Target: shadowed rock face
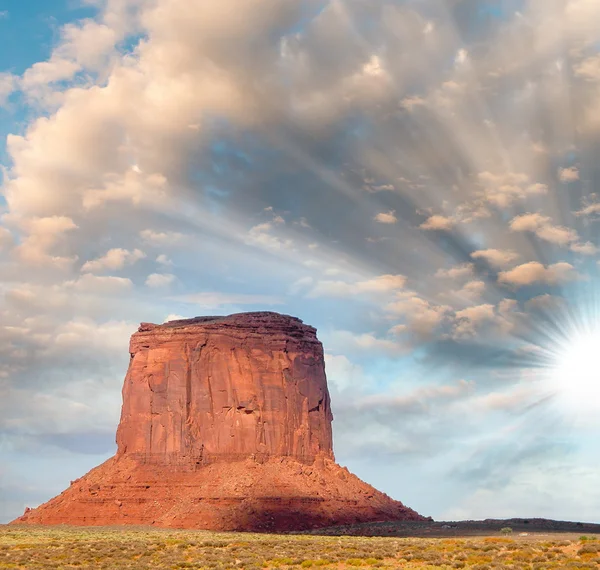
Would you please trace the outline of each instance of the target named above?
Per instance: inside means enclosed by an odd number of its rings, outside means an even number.
[[[143,323],[130,340],[131,359],[123,389],[123,407],[117,434],[118,454],[74,482],[67,490],[34,510],[29,509],[13,523],[96,525],[128,524],[221,530],[285,531],[364,522],[400,520],[425,520],[418,513],[371,487],[335,463],[332,448],[331,413],[321,344],[317,339],[315,329],[290,316],[264,312],[174,321],[161,325]]]
[[[233,460],[255,455],[292,457],[308,463],[320,453],[333,459],[330,402],[325,376],[322,344],[316,339],[316,330],[298,319],[273,313],[249,313],[224,317],[203,317],[160,325],[142,324],[130,343],[131,361],[124,385],[121,421],[117,432],[118,454],[134,454],[146,462],[168,464],[195,461]]]

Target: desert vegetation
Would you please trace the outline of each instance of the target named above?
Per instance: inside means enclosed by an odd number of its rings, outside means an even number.
[[[266,569],[291,570],[312,568],[351,569],[357,568],[418,569],[536,570],[557,569],[598,569],[600,565],[600,539],[592,536],[567,538],[557,535],[501,536],[458,538],[419,538],[293,535],[277,535],[146,529],[42,527],[24,527],[0,526],[0,569],[46,570],[53,569],[146,569],[173,570],[189,568],[214,570],[229,569],[261,570]]]

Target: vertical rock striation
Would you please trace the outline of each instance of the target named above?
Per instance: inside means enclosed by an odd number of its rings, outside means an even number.
[[[331,425],[332,417],[324,367],[323,348],[316,336],[316,330],[295,317],[265,312],[172,321],[162,325],[143,323],[131,339],[129,368],[124,382],[121,420],[117,430],[117,454],[76,481],[60,495],[36,509],[29,510],[14,523],[98,525],[130,524],[223,530],[261,530],[282,531],[358,522],[424,519],[420,515],[365,483],[334,462]]]
[[[131,360],[123,390],[123,406],[121,420],[117,433],[118,454],[133,454],[143,461],[168,464],[195,461],[236,460],[253,455],[290,457],[309,463],[320,453],[333,459],[330,403],[324,369],[322,344],[316,339],[316,330],[298,319],[273,313],[248,313],[226,317],[203,317],[160,325],[142,324],[130,343]]]

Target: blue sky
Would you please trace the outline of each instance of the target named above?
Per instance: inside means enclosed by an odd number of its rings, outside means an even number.
[[[65,2],[60,0],[50,3],[39,0],[33,0],[26,3],[15,0],[3,0],[0,12],[4,14],[0,20],[0,27],[4,49],[0,55],[0,65],[3,70],[17,74],[21,74],[34,63],[45,60],[49,57],[60,34],[61,26],[72,19],[92,14],[90,7],[83,9],[72,2]]]
[[[59,38],[61,27],[66,23],[75,19],[93,15],[97,11],[90,6],[83,6],[80,2],[70,0],[66,1],[58,0],[51,2],[40,0],[32,0],[25,2],[14,0],[3,0],[0,4],[0,36],[2,43],[0,54],[0,68],[2,72],[20,75],[37,62],[47,60]],[[22,100],[21,94],[15,93],[13,97],[13,104],[6,108],[0,108],[0,156],[4,165],[10,160],[6,155],[6,135],[10,133],[19,133],[26,128],[25,118],[33,116],[29,109],[16,103]]]
[[[294,315],[316,327],[324,347],[334,414],[334,442],[337,460],[371,483],[420,512],[441,519],[533,516],[600,522],[599,384],[594,346],[600,342],[598,272],[600,256],[597,152],[600,140],[599,4],[594,0],[568,0],[564,2],[464,0],[453,1],[267,0],[113,0],[54,2],[10,2],[0,7],[0,164],[0,524],[49,498],[113,453],[129,337],[142,321],[270,309]]]

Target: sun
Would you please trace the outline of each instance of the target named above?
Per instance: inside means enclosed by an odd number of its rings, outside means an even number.
[[[551,393],[555,396],[556,404],[570,413],[583,416],[592,413],[600,414],[600,328],[593,330],[588,330],[575,333],[567,342],[556,350],[554,364],[549,371],[549,386]]]

